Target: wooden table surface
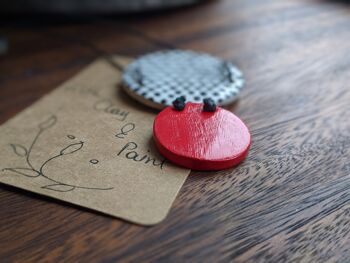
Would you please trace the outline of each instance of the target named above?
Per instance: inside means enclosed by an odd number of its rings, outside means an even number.
[[[0,123],[4,122],[77,73],[97,57],[115,54],[134,56],[165,48],[182,48],[207,52],[233,61],[244,71],[247,82],[239,101],[231,109],[246,122],[252,133],[252,148],[246,161],[237,168],[218,172],[192,172],[177,198],[166,220],[153,227],[142,227],[3,185],[0,186],[0,262],[22,261],[101,262],[343,262],[350,262],[350,39],[350,3],[345,1],[299,0],[223,0],[171,11],[140,16],[121,16],[44,19],[23,17],[19,20],[8,19],[1,22],[0,34],[9,40],[9,52],[0,57]]]

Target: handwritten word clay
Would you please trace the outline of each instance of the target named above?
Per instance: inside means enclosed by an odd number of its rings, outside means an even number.
[[[120,108],[115,106],[111,101],[107,99],[97,101],[94,105],[94,109],[97,111],[101,111],[116,116],[118,120],[123,121],[126,119],[129,113],[129,112],[126,111],[121,109]]]

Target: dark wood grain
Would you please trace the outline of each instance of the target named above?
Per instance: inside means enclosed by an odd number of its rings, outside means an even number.
[[[97,57],[115,54],[134,56],[158,49],[176,47],[208,52],[234,61],[245,73],[247,84],[238,103],[230,107],[251,128],[253,143],[248,159],[237,168],[214,173],[193,172],[183,187],[167,219],[155,227],[141,227],[6,186],[0,186],[0,262],[18,261],[97,262],[350,262],[350,68],[350,3],[343,1],[300,0],[292,1],[224,0],[207,2],[202,5],[160,13],[138,16],[81,18],[56,22],[51,19],[25,18],[15,22],[10,19],[1,22],[1,34],[9,39],[9,53],[0,58],[0,123],[4,122],[73,75]]]

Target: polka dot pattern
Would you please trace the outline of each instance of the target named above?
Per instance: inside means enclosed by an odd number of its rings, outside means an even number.
[[[211,98],[219,105],[226,105],[236,99],[239,92],[245,83],[241,72],[231,63],[212,56],[207,54],[189,51],[175,50],[150,53],[143,56],[128,65],[124,72],[123,77],[124,87],[128,93],[138,100],[156,108],[163,108],[172,104],[172,102],[176,97],[185,96],[187,102],[201,102],[205,98]]]

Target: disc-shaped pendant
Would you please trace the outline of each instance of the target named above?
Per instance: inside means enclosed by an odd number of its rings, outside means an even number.
[[[173,99],[180,96],[185,96],[188,102],[199,102],[208,97],[212,98],[217,105],[226,105],[232,102],[237,98],[238,94],[244,83],[242,73],[231,63],[207,54],[188,51],[176,50],[151,53],[140,57],[126,67],[123,76],[123,87],[125,91],[135,99],[144,104],[157,109],[161,109],[172,104]]]
[[[186,103],[184,110],[177,110],[172,107],[167,107],[156,116],[153,129],[153,135],[158,149],[162,155],[175,164],[195,170],[219,170],[231,167],[243,161],[247,154],[251,143],[251,137],[248,128],[236,115],[218,106],[214,112],[203,112],[203,104],[199,103]]]

